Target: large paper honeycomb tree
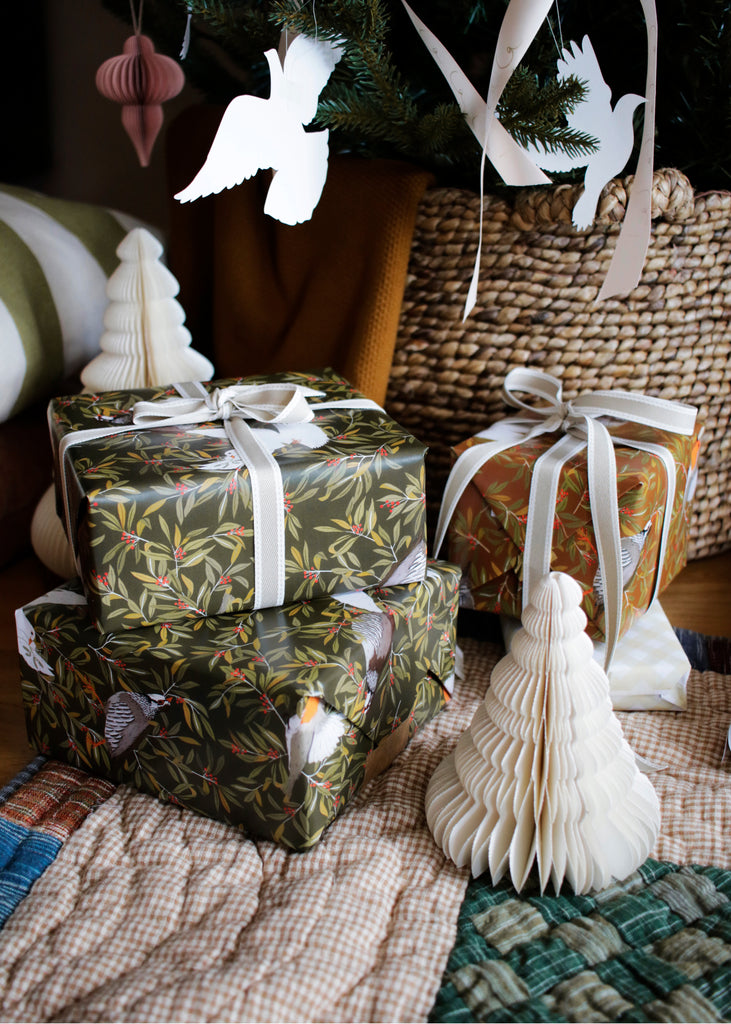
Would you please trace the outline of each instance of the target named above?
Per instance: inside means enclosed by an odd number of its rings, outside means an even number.
[[[658,800],[650,781],[640,773],[612,706],[606,673],[592,658],[592,642],[586,634],[580,587],[567,574],[552,572],[537,584],[508,654],[497,664],[484,700],[453,752],[441,762],[431,779],[426,794],[426,819],[438,845],[460,867],[469,866],[474,877],[489,871],[494,883],[507,873],[519,892],[536,866],[541,892],[551,880],[557,892],[565,878],[577,894],[604,888],[614,879],[625,879],[649,856],[661,825]]]

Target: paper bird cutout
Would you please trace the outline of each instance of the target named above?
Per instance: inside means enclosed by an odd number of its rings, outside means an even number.
[[[558,80],[563,80],[573,75],[587,84],[587,95],[566,118],[569,127],[598,139],[598,148],[591,154],[568,155],[565,151],[552,152],[539,145],[526,147],[526,151],[541,167],[554,172],[571,170],[585,165],[584,190],[573,210],[572,221],[577,229],[587,228],[593,223],[600,194],[606,183],[623,170],[631,154],[634,142],[633,115],[638,106],[645,102],[644,97],[630,93],[624,94],[612,109],[611,90],[604,80],[595,52],[588,36],[584,36],[581,47],[575,41],[562,51],[562,59],[557,60]]]
[[[274,173],[264,206],[264,212],[283,223],[293,225],[309,219],[320,198],[327,174],[329,130],[306,133],[304,128],[315,117],[319,96],[342,53],[342,48],[330,41],[299,35],[291,43],[282,62],[274,48],[265,52],[270,71],[271,87],[269,100],[245,94],[234,98],[226,108],[204,165],[189,185],[174,197],[183,203],[230,188],[264,169],[272,169]]]

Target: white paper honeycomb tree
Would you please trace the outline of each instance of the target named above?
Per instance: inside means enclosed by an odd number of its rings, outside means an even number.
[[[176,298],[180,287],[174,276],[160,260],[164,249],[151,232],[139,227],[131,230],[116,249],[121,263],[108,279],[106,291],[110,301],[104,316],[104,332],[100,340],[101,352],[82,371],[81,378],[86,390],[98,391],[169,384],[177,382],[210,379],[214,367],[203,355],[190,348],[192,337],[184,325],[185,313]]]
[[[606,887],[613,878],[623,880],[646,859],[655,844],[660,824],[659,802],[651,782],[640,772],[612,707],[607,676],[593,658],[578,584],[564,573],[551,573],[541,579],[522,618],[523,628],[514,636],[509,653],[495,667],[486,696],[453,752],[440,763],[431,779],[426,794],[426,819],[437,843],[459,867],[469,866],[474,877],[488,871],[495,883],[507,873],[519,892],[535,864],[542,892],[550,880],[557,892],[565,878],[577,894]]]

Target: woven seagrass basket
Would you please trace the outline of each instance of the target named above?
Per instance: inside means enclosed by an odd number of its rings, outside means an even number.
[[[652,201],[653,231],[641,281],[627,298],[595,301],[607,271],[633,178],[616,179],[605,188],[592,229],[577,232],[569,220],[580,186],[565,185],[517,192],[513,202],[491,196],[484,200],[483,247],[477,305],[463,323],[463,307],[478,245],[479,195],[465,190],[438,188],[427,190],[418,210],[397,342],[386,401],[388,412],[431,447],[427,459],[428,512],[432,529],[451,461],[449,448],[509,413],[500,396],[505,373],[514,366],[533,366],[562,378],[565,399],[589,390],[618,388],[689,403],[697,407],[704,430],[688,557],[698,558],[731,548],[731,435],[731,193],[695,194],[687,178],[677,170],[661,170],[654,174]]]

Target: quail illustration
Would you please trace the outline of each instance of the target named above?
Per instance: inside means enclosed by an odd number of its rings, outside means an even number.
[[[285,736],[288,758],[288,774],[285,790],[285,800],[291,799],[295,783],[307,765],[320,763],[332,754],[346,729],[346,719],[342,714],[332,709],[328,709],[318,697],[312,696],[307,699],[301,714],[291,716],[286,727]]]
[[[119,758],[136,744],[150,725],[157,712],[169,702],[162,694],[145,694],[120,691],[111,695],[105,705],[105,723],[104,734],[106,743],[113,758]]]
[[[580,229],[589,228],[595,217],[598,200],[603,187],[614,177],[622,171],[631,154],[634,143],[633,116],[638,106],[646,101],[644,97],[631,93],[623,94],[613,108],[611,104],[611,90],[605,82],[594,50],[588,37],[584,36],[581,46],[573,41],[562,52],[562,58],[557,63],[559,81],[574,76],[584,82],[587,88],[586,96],[567,116],[568,128],[585,133],[598,141],[597,149],[589,155],[574,155],[561,151],[549,151],[539,146],[530,146],[526,149],[539,166],[549,171],[566,171],[585,165],[584,190],[574,207],[572,218],[574,226]]]
[[[474,597],[468,574],[464,572],[460,579],[459,588],[459,607],[467,609],[475,609],[475,603]]]
[[[394,628],[393,621],[386,612],[367,612],[352,621],[351,627],[355,635],[362,644],[365,656],[366,672],[365,680],[368,690],[367,700],[369,704],[371,698],[377,687],[381,674],[388,666],[392,647]]]
[[[410,548],[402,560],[393,567],[383,581],[382,586],[387,587],[423,580],[426,571],[427,557],[427,548],[424,540],[420,539]]]
[[[635,572],[639,563],[643,547],[651,528],[650,522],[638,533],[621,539],[620,546],[622,573],[622,590],[626,588]],[[603,605],[605,597],[604,583],[600,569],[597,569],[593,583],[593,591],[599,605]]]

